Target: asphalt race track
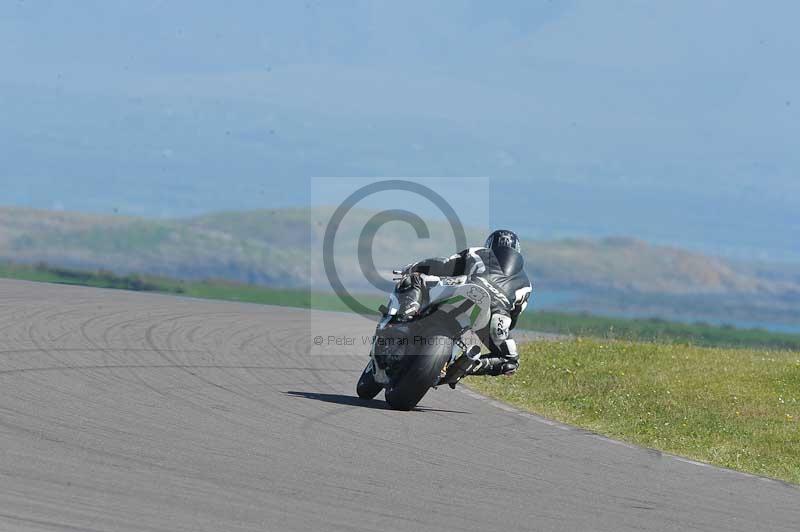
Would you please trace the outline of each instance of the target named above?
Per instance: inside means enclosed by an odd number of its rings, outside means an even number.
[[[301,310],[118,291],[0,280],[0,530],[72,531],[407,530],[565,530],[642,530],[797,531],[800,527],[800,489],[782,483],[707,466],[620,443],[516,411],[467,392],[440,389],[429,393],[415,412],[386,411],[382,401],[361,401],[354,397],[354,384],[366,359],[364,347],[334,349],[327,356],[309,356],[309,313]],[[323,321],[332,333],[371,334],[361,319],[343,314],[315,314],[315,321]]]

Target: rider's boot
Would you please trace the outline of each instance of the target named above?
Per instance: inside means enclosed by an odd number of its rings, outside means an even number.
[[[519,364],[518,357],[511,357],[505,358],[492,355],[487,355],[480,358],[477,364],[470,370],[469,374],[477,376],[484,375],[488,376],[511,375],[517,371]]]

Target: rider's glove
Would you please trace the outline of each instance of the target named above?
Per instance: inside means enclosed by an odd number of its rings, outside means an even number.
[[[415,262],[407,265],[402,268],[403,269],[393,270],[394,280],[397,281],[401,279],[405,276],[413,272],[414,267],[419,263]]]

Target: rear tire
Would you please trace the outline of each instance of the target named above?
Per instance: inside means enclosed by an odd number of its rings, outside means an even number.
[[[380,392],[383,387],[384,386],[374,380],[373,361],[371,358],[367,365],[363,371],[359,379],[356,387],[357,395],[363,399],[372,399]]]
[[[407,368],[400,379],[387,387],[385,394],[386,401],[392,409],[408,411],[414,408],[427,392],[439,379],[441,370],[450,358],[452,351],[452,339],[442,335],[433,335],[428,337],[426,345],[420,348],[418,354],[410,355],[411,359]]]

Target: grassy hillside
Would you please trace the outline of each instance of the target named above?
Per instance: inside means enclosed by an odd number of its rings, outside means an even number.
[[[135,271],[189,278],[216,277],[248,282],[296,285],[319,279],[321,268],[308,264],[309,250],[318,249],[331,209],[298,209],[221,213],[181,220],[157,220],[91,215],[12,208],[0,208],[0,257],[22,261],[45,261],[55,264],[106,268],[116,271]],[[524,243],[530,272],[541,284],[556,288],[618,290],[652,293],[749,293],[785,288],[780,282],[763,279],[753,272],[742,274],[720,260],[681,250],[648,244],[634,239],[611,238],[599,241],[581,240],[537,241]],[[387,269],[421,257],[450,255],[454,246],[444,223],[432,223],[432,239],[418,240],[409,228],[396,223],[385,226],[376,238],[375,257]],[[337,256],[355,261],[355,245],[372,212],[355,210],[345,221],[337,238]],[[469,234],[471,243],[481,243],[484,236],[481,231]]]
[[[481,392],[543,415],[617,438],[723,466],[800,483],[800,351],[773,351],[709,348],[677,344],[637,343],[618,341],[576,339],[567,341],[526,344],[521,351],[521,370],[512,377],[499,379],[472,377],[467,382]]]
[[[0,214],[0,257],[20,262],[43,262],[68,267],[111,270],[122,273],[139,272],[150,274],[194,279],[216,277],[252,283],[298,285],[302,283],[307,260],[294,249],[287,250],[245,237],[207,228],[189,221],[149,220],[124,217],[92,216],[21,209],[1,209]]]
[[[292,209],[219,213],[187,219],[162,220],[56,212],[0,207],[0,259],[29,263],[44,262],[69,268],[110,270],[124,274],[132,272],[185,279],[216,278],[251,284],[296,288],[329,289],[319,252],[331,209]],[[800,278],[768,265],[736,265],[695,253],[624,238],[612,238],[600,240],[525,241],[526,265],[539,291],[569,291],[574,297],[560,305],[563,310],[667,317],[673,319],[693,319],[787,322],[800,324]],[[373,249],[377,268],[384,272],[422,257],[450,255],[455,246],[445,223],[431,223],[431,239],[417,239],[410,227],[390,223],[380,230]],[[336,242],[337,266],[346,286],[363,292],[371,288],[363,278],[357,260],[356,243],[372,212],[353,210],[339,231]],[[467,235],[471,243],[481,243],[483,231],[472,231]]]
[[[576,239],[531,242],[526,247],[527,256],[535,258],[529,267],[535,276],[551,280],[562,286],[583,286],[646,293],[693,294],[699,291],[705,293],[753,293],[775,289],[777,285],[755,275],[748,275],[738,272],[723,260],[664,246],[653,246],[639,240],[628,238],[608,238],[596,241]]]

